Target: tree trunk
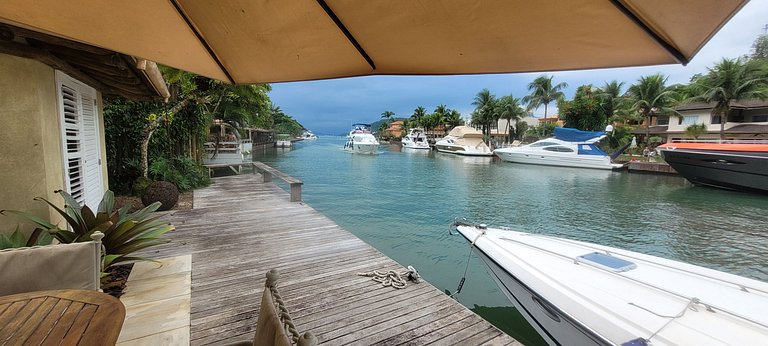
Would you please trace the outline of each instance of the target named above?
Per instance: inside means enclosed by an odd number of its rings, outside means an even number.
[[[647,144],[650,143],[650,133],[651,115],[649,114],[647,115],[646,116],[646,136],[645,141]]]
[[[547,115],[548,105],[547,103],[543,104],[545,105],[545,110],[544,117],[546,120]]]
[[[140,151],[141,156],[140,159],[140,168],[142,177],[148,178],[148,147],[151,137],[156,127],[151,125],[144,129],[144,135],[141,142]]]

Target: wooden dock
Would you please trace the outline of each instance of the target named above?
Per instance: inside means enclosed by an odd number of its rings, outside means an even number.
[[[173,241],[154,250],[149,255],[159,258],[187,254],[192,255],[191,345],[222,344],[253,337],[266,272],[274,267],[282,273],[279,288],[299,332],[312,331],[322,344],[335,345],[353,344],[362,345],[436,344],[499,345],[520,344],[427,282],[417,284],[409,283],[405,289],[393,289],[356,274],[376,270],[405,270],[401,266],[305,204],[289,202],[289,195],[272,182],[263,183],[260,175],[243,175],[215,178],[211,186],[194,192],[194,209],[174,212],[168,216],[177,229],[169,234]]]

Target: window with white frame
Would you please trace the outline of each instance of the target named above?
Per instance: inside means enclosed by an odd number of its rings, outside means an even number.
[[[690,125],[699,123],[699,117],[696,115],[693,115],[689,116],[683,116],[680,120],[680,125]]]

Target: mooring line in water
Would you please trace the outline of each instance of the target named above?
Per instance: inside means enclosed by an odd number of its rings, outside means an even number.
[[[476,242],[479,238],[485,234],[485,229],[481,229],[481,231],[471,243],[469,247],[469,251],[466,263],[464,272],[457,289],[454,293],[450,294],[449,297],[453,297],[461,292],[462,289],[465,282],[469,264],[471,259],[472,251],[474,247]]]

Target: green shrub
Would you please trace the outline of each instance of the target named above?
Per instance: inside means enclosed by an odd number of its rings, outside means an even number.
[[[25,237],[20,231],[18,225],[15,230],[9,237],[4,234],[0,234],[0,250],[10,248],[30,247],[32,246],[47,245],[51,244],[53,237],[47,232],[40,228],[36,228],[30,235],[29,237]],[[6,210],[0,210],[0,214],[4,214]]]
[[[170,160],[163,158],[158,158],[153,161],[149,168],[149,172],[155,180],[167,181],[173,183],[181,191],[189,191],[201,187],[209,185],[210,181],[207,171],[195,163],[191,158],[184,156],[179,156]]]
[[[104,249],[103,253],[102,270],[114,265],[149,259],[131,256],[131,254],[146,248],[166,243],[171,240],[159,237],[176,228],[167,222],[156,220],[161,216],[151,217],[149,216],[160,207],[160,203],[154,203],[134,213],[128,213],[129,205],[114,211],[114,192],[106,191],[95,214],[89,206],[81,205],[70,195],[63,191],[57,191],[64,199],[65,203],[63,210],[41,196],[34,199],[45,202],[63,217],[69,227],[62,229],[41,218],[31,214],[15,211],[6,210],[1,213],[12,213],[23,216],[47,231],[62,243],[86,242],[91,240],[90,235],[98,230],[104,234],[102,241]]]

